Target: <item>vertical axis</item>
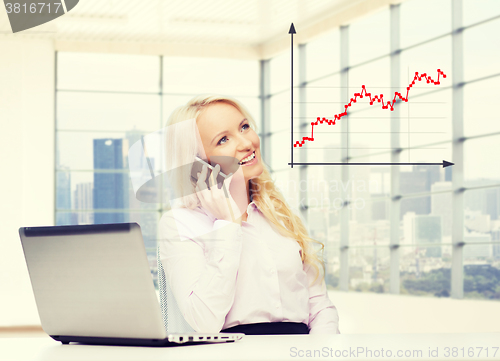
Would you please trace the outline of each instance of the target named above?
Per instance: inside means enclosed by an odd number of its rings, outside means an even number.
[[[306,88],[305,90],[306,82],[306,61],[307,51],[306,44],[298,44],[298,78],[299,88],[298,97],[300,102],[298,106],[299,118],[299,129],[302,130],[307,128],[308,122],[302,123],[301,119],[305,119],[307,108]],[[300,208],[302,217],[308,223],[309,215],[309,208],[308,193],[307,186],[304,191],[300,186],[300,197],[302,205]],[[309,170],[311,168],[307,167],[300,167],[299,172],[299,179],[301,185],[303,182],[307,183]],[[304,163],[308,161],[308,151],[299,152],[299,161]],[[306,204],[303,204],[302,200],[306,200]]]
[[[409,164],[411,162],[410,157],[410,104],[411,103],[407,102],[408,110],[408,160]],[[409,83],[409,65],[408,67],[408,85]],[[438,76],[439,78],[439,73]]]
[[[296,32],[294,26],[294,24],[292,23],[289,30],[289,34],[291,35],[291,168],[293,168],[293,138],[294,140],[293,133],[293,84],[294,86],[293,79],[293,36]]]

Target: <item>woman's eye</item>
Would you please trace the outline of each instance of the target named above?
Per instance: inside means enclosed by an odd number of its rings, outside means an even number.
[[[217,144],[219,145],[223,144],[227,141],[227,137],[225,136],[221,138]],[[242,129],[244,129],[245,130],[250,128],[249,124],[244,124],[243,126],[242,124]]]
[[[222,142],[223,140],[227,140],[227,137],[226,136],[222,137],[219,141],[218,144],[224,144]]]

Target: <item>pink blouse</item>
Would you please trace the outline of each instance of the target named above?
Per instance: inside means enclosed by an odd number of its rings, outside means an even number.
[[[160,239],[160,256],[167,279],[183,316],[196,332],[216,332],[236,325],[263,322],[302,322],[308,325],[311,334],[325,333],[330,334],[340,333],[338,326],[339,320],[337,310],[328,297],[326,286],[320,275],[314,285],[310,285],[315,277],[314,268],[301,262],[301,247],[295,240],[282,236],[252,201],[247,208],[248,218],[240,226],[235,223],[217,219],[207,211],[201,208],[193,210],[182,208],[173,209],[163,215],[159,223]]]

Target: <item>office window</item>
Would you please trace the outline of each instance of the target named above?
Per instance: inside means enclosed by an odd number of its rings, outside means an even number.
[[[385,163],[392,161],[422,163],[450,161],[464,167],[464,182],[453,176],[454,168],[431,165],[322,167],[290,168],[290,50],[260,63],[256,61],[60,53],[58,59],[56,155],[57,209],[58,224],[91,223],[108,216],[116,220],[137,219],[152,229],[168,204],[143,204],[135,201],[124,176],[127,170],[123,156],[129,145],[143,135],[164,127],[172,110],[197,94],[210,92],[232,95],[244,103],[256,119],[273,178],[294,210],[305,220],[311,235],[325,244],[326,279],[329,288],[364,291],[448,297],[462,293],[466,297],[500,299],[500,294],[479,280],[500,268],[498,248],[500,220],[499,201],[500,177],[491,163],[486,162],[499,146],[500,132],[494,97],[500,87],[499,54],[490,37],[498,31],[500,8],[495,0],[463,0],[462,32],[453,32],[451,19],[457,9],[450,0],[410,0],[381,9],[294,48],[294,142],[311,133],[310,123],[319,117],[332,118],[343,111],[345,103],[365,84],[373,94],[384,94],[385,101],[391,98],[395,82],[404,91],[417,71],[437,79],[437,68],[449,76],[437,86],[418,81],[411,90],[408,104],[397,101],[394,113],[360,99],[335,126],[315,125],[315,139],[294,150],[294,162],[346,162]],[[465,228],[458,241],[462,241],[463,267],[457,268],[452,236],[461,234],[453,207],[461,202],[460,193],[464,192],[462,211]],[[122,196],[103,190],[108,203],[99,205],[94,199],[95,187],[99,182],[123,189]],[[453,64],[463,65],[463,83],[454,83]],[[463,274],[463,289],[453,291],[451,279]],[[399,256],[399,273],[390,271],[392,256]],[[453,43],[463,37],[463,53],[454,51]],[[458,88],[463,88],[463,101],[456,103]],[[399,31],[399,44],[396,37],[391,37],[391,31]],[[161,165],[155,161],[155,167],[161,172]],[[349,271],[341,274],[342,265]],[[98,156],[89,156],[99,149]],[[149,239],[157,236],[152,230]],[[459,121],[463,116],[463,130]]]
[[[463,19],[464,25],[468,25],[475,24],[479,22],[487,20],[500,15],[500,3],[496,0],[463,0]]]
[[[388,292],[389,288],[390,260],[388,248],[371,248],[351,248],[349,251],[349,290],[361,292],[366,291],[380,293],[384,293]]]
[[[464,147],[464,166],[466,170],[465,177],[465,184],[473,186],[479,182],[484,185],[500,185],[500,175],[497,167],[491,166],[487,166],[488,162],[482,161],[480,160],[488,159],[493,154],[497,154],[500,150],[500,136],[490,136],[488,137],[472,139],[465,142]]]
[[[156,283],[156,252],[157,226],[163,212],[170,208],[165,189],[164,198],[159,195],[157,203],[146,203],[137,199],[132,186],[129,172],[128,155],[129,148],[142,137],[162,129],[173,110],[199,94],[209,94],[228,95],[238,99],[247,107],[260,128],[261,124],[259,93],[259,65],[257,61],[193,58],[170,58],[166,57],[106,54],[64,53],[58,52],[57,56],[56,119],[56,225],[137,222],[141,227],[153,277]],[[153,151],[149,156],[156,175],[164,172],[161,156]]]
[[[371,105],[368,97],[364,97],[363,99],[359,98],[347,111],[349,116],[346,119],[342,118],[339,122],[345,121],[348,122],[348,156],[353,158],[352,162],[386,162],[390,161],[390,137],[391,115],[389,109],[382,109],[382,104],[376,101]],[[354,98],[354,93],[362,93],[362,85],[364,85],[373,98],[382,96],[385,102],[392,100],[392,95],[390,91],[389,60],[388,56],[383,58],[358,67],[354,67],[349,73],[349,78],[348,99]]]
[[[489,46],[484,42],[493,34],[498,34],[500,31],[500,19],[496,19],[479,25],[472,27],[464,32],[464,79],[467,81],[474,80],[485,77],[491,77],[492,75],[500,73],[500,65],[498,61],[500,57],[500,50],[498,46]]]
[[[489,235],[481,234],[472,234],[467,237],[468,244],[464,247],[464,298],[475,299],[485,299],[498,300],[500,292],[500,268],[491,263],[491,259],[498,258],[498,245],[490,243],[491,239]]]
[[[451,246],[442,245],[430,246],[416,246],[402,247],[400,253],[400,278],[401,282],[400,287],[400,293],[421,296],[450,297],[451,291]]]
[[[166,57],[163,57],[163,89],[165,93],[172,94],[212,94],[212,93],[237,97],[243,97],[245,96],[254,97],[258,96],[259,88],[259,62],[251,60],[239,60],[212,58],[167,57]]]
[[[498,147],[500,136],[500,119],[496,115],[494,96],[500,88],[497,47],[492,46],[490,34],[497,33],[499,8],[495,1],[463,1],[463,54],[453,52],[453,45],[459,34],[452,31],[452,12],[458,9],[451,1],[409,0],[368,15],[299,47],[306,65],[296,66],[294,76],[306,81],[294,87],[294,138],[300,140],[311,133],[310,122],[320,117],[330,118],[343,111],[342,99],[349,99],[365,84],[373,94],[384,94],[384,100],[392,99],[391,87],[396,80],[404,96],[417,71],[438,80],[438,68],[447,75],[446,79],[440,75],[440,86],[418,81],[410,90],[408,103],[396,101],[397,113],[365,104],[361,98],[348,109],[348,117],[338,120],[335,126],[317,125],[314,129],[314,141],[306,141],[301,149],[294,150],[295,162],[345,162],[347,157],[350,162],[382,163],[394,161],[412,163],[439,163],[445,160],[464,166],[464,183],[457,186],[453,177],[454,168],[422,164],[399,166],[396,172],[393,166],[329,166],[286,169],[276,165],[289,159],[289,154],[273,154],[278,149],[285,149],[290,129],[281,114],[290,112],[286,104],[290,94],[285,91],[287,52],[271,59],[271,88],[276,95],[271,98],[272,162],[280,179],[298,178],[306,190],[297,190],[298,195],[306,195],[306,215],[311,235],[325,244],[328,287],[334,289],[345,283],[349,290],[449,297],[463,293],[464,297],[500,299],[498,291],[481,281],[481,277],[496,276],[496,270],[500,267],[498,250],[500,219],[500,176],[496,168],[487,161]],[[456,202],[465,188],[463,209],[465,228],[462,238],[463,267],[459,270],[452,259],[457,256],[452,247],[452,234],[459,235],[462,230],[453,230]],[[451,65],[463,64],[463,82],[455,87],[463,87],[464,98],[453,111],[456,95]],[[397,255],[399,259],[399,277],[391,280],[390,260]],[[461,273],[464,278],[463,290],[452,290],[451,279]],[[399,31],[399,43],[392,44],[400,51],[391,53],[391,31]],[[341,259],[348,259],[347,273],[340,275]],[[454,142],[463,148],[463,159],[453,148]],[[398,242],[397,252],[390,252],[391,242]],[[334,183],[346,189],[327,189]],[[454,135],[463,131],[463,138],[454,139]],[[348,240],[348,245],[341,245],[341,237]],[[463,130],[458,121],[463,114]],[[348,47],[340,46],[346,38]],[[339,277],[347,277],[343,284]]]
[[[466,84],[464,88],[464,133],[466,137],[475,136],[479,136],[489,134],[498,134],[500,131],[500,117],[496,109],[496,95],[500,90],[500,85],[499,76],[488,79]]]
[[[157,238],[156,229],[159,218],[159,205],[139,202],[135,196],[129,175],[128,158],[128,148],[143,136],[157,130],[161,125],[160,102],[160,62],[158,57],[129,55],[70,53],[58,52],[57,56],[56,119],[56,225],[137,222],[141,228],[150,264],[154,265]],[[154,279],[156,270],[155,265],[151,270]]]
[[[294,130],[295,140],[302,140],[303,137],[309,137],[314,136],[314,142],[306,142],[303,147],[295,148],[297,156],[304,152],[308,162],[333,162],[340,161],[341,157],[341,137],[346,135],[341,132],[339,125],[329,125],[326,123],[319,124],[314,127],[314,134],[312,134],[311,122],[316,122],[318,117],[333,120],[335,116],[343,111],[339,100],[341,92],[346,90],[340,88],[340,74],[329,75],[326,71],[330,72],[330,67],[322,67],[325,76],[318,76],[318,80],[309,82],[303,91],[305,95],[303,106],[303,113],[300,113],[300,108],[296,105],[298,117],[295,118],[294,124],[302,125]],[[320,74],[320,70],[316,69],[316,74]],[[311,65],[315,64],[314,58]],[[307,50],[309,55],[309,48],[307,45]]]
[[[57,86],[58,90],[70,90],[91,91],[126,92],[149,93],[159,91],[159,84],[158,80],[160,72],[158,57],[138,55],[105,54],[93,53],[81,53],[59,52],[57,68],[58,72]]]
[[[488,161],[498,148],[500,137],[499,118],[494,107],[494,95],[500,87],[500,68],[495,60],[500,54],[495,46],[490,46],[491,34],[498,31],[500,22],[497,18],[500,13],[497,2],[477,1],[473,5],[471,1],[464,0],[464,29],[463,33],[464,63],[463,107],[464,139],[463,145],[464,155],[464,215],[463,280],[463,293],[465,298],[500,299],[500,289],[497,284],[500,277],[500,254],[499,249],[500,239],[499,235],[500,229],[500,175],[495,167]]]
[[[451,0],[409,0],[401,4],[400,11],[400,27],[401,47],[404,48],[447,34],[451,31]]]
[[[389,11],[386,6],[377,12],[364,17],[356,21],[349,25],[349,64],[356,65],[368,61],[381,56],[387,55],[390,50],[390,45],[389,38],[390,34],[389,23]]]
[[[291,73],[290,69],[291,65],[290,52],[287,52],[274,57],[270,60],[270,90],[271,94],[275,94],[281,92],[288,91],[290,87],[291,83],[290,79]],[[294,67],[294,86],[299,85],[298,67]],[[295,61],[299,60],[298,59],[298,48],[296,45],[294,48]]]
[[[318,38],[308,43],[307,42],[306,73],[306,80],[310,83],[339,72],[340,68],[340,56],[338,51],[340,40],[340,34],[339,29],[335,29]]]
[[[270,117],[268,126],[271,133],[287,130],[285,131],[289,131],[290,127],[290,111],[291,113],[290,102],[291,100],[289,91],[273,95],[270,99]],[[298,106],[294,106],[294,117],[297,115],[296,110],[298,110]]]
[[[269,132],[267,135],[271,147],[270,154],[266,156],[269,161],[269,165],[273,171],[286,169],[290,160],[290,128],[291,122],[290,118],[291,114],[291,100],[288,84],[288,90],[271,96],[269,100],[269,118],[267,121],[267,128]],[[294,128],[297,132],[300,128],[299,107],[295,103],[294,108]],[[271,76],[271,90],[274,83]],[[295,91],[296,95],[298,99],[298,92]]]

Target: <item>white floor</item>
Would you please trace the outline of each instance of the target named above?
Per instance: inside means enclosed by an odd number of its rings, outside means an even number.
[[[375,334],[398,333],[457,333],[500,332],[500,301],[440,298],[385,294],[349,292],[329,291],[329,297],[337,308],[339,315],[339,329],[342,334]]]
[[[339,327],[342,334],[375,334],[398,333],[435,333],[500,332],[500,301],[440,298],[385,294],[329,291],[329,297],[337,308],[340,320]],[[3,316],[11,315],[0,320],[0,326],[41,325],[32,293],[26,289],[24,297],[17,297],[17,300],[22,299],[24,303],[9,304],[9,297],[0,300],[0,305],[9,310]]]

